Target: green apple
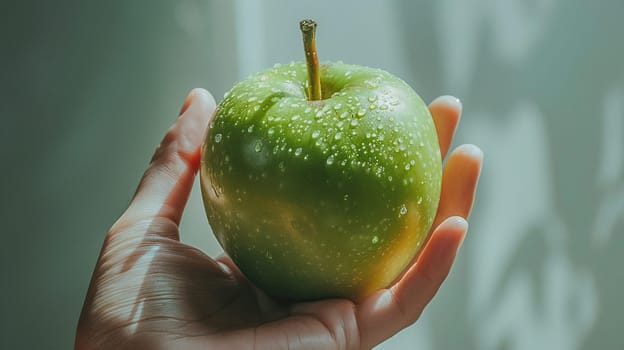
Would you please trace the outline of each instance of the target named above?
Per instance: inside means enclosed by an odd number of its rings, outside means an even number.
[[[358,300],[391,283],[406,267],[424,243],[436,213],[441,187],[441,159],[435,127],[427,106],[411,87],[400,79],[382,70],[338,62],[317,64],[313,29],[304,33],[308,61],[279,65],[254,74],[237,84],[224,96],[208,129],[202,152],[200,172],[202,194],[209,222],[220,244],[240,269],[252,282],[272,296],[292,300],[310,300],[334,297],[345,297]]]

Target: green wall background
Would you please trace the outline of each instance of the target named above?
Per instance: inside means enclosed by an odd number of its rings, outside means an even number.
[[[405,79],[428,101],[444,93],[462,97],[464,113],[456,143],[477,143],[484,149],[486,161],[469,235],[451,275],[420,321],[379,347],[386,349],[624,349],[621,333],[624,308],[621,298],[624,283],[622,226],[624,222],[624,42],[623,1],[546,0],[334,1],[294,2],[280,1],[114,1],[98,2],[62,0],[53,2],[3,1],[0,5],[0,117],[2,257],[0,349],[64,349],[72,347],[77,318],[104,234],[124,209],[161,136],[175,118],[184,97],[193,86],[207,87],[218,99],[234,82],[261,68],[303,58],[297,22],[308,16],[319,21],[319,54],[323,60],[339,60],[383,68]],[[182,239],[213,255],[221,251],[211,235],[196,188],[191,197],[182,226]]]

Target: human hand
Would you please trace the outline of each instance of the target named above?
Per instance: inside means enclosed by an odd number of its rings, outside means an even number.
[[[437,215],[428,241],[417,258],[395,283],[357,303],[344,299],[284,304],[270,298],[250,283],[227,256],[211,258],[198,250],[179,241],[179,223],[199,166],[200,150],[206,128],[215,108],[214,99],[206,90],[196,89],[186,98],[179,119],[168,131],[153,157],[128,208],[106,235],[90,284],[79,322],[76,337],[76,349],[257,349],[369,349],[416,321],[447,275],[467,230],[467,218],[471,208],[482,162],[482,153],[475,145],[462,145],[450,154],[444,169],[441,198]],[[437,129],[442,156],[447,152],[461,113],[461,106],[457,98],[441,97],[431,103],[430,108]]]

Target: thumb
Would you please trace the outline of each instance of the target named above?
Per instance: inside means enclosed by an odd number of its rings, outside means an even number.
[[[215,110],[216,104],[211,94],[203,89],[195,89],[190,92],[183,105],[181,113],[177,120],[169,129],[155,152],[150,163],[139,184],[136,192],[128,208],[120,220],[126,224],[148,218],[159,217],[171,220],[177,225],[180,221],[188,197],[200,162],[200,151],[207,126]]]

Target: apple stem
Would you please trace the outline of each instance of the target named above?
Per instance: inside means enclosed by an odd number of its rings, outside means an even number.
[[[308,99],[313,101],[322,99],[319,63],[316,48],[315,34],[317,25],[316,22],[310,19],[305,19],[300,22],[300,27],[303,37],[303,41],[306,59],[309,83],[308,89]]]

